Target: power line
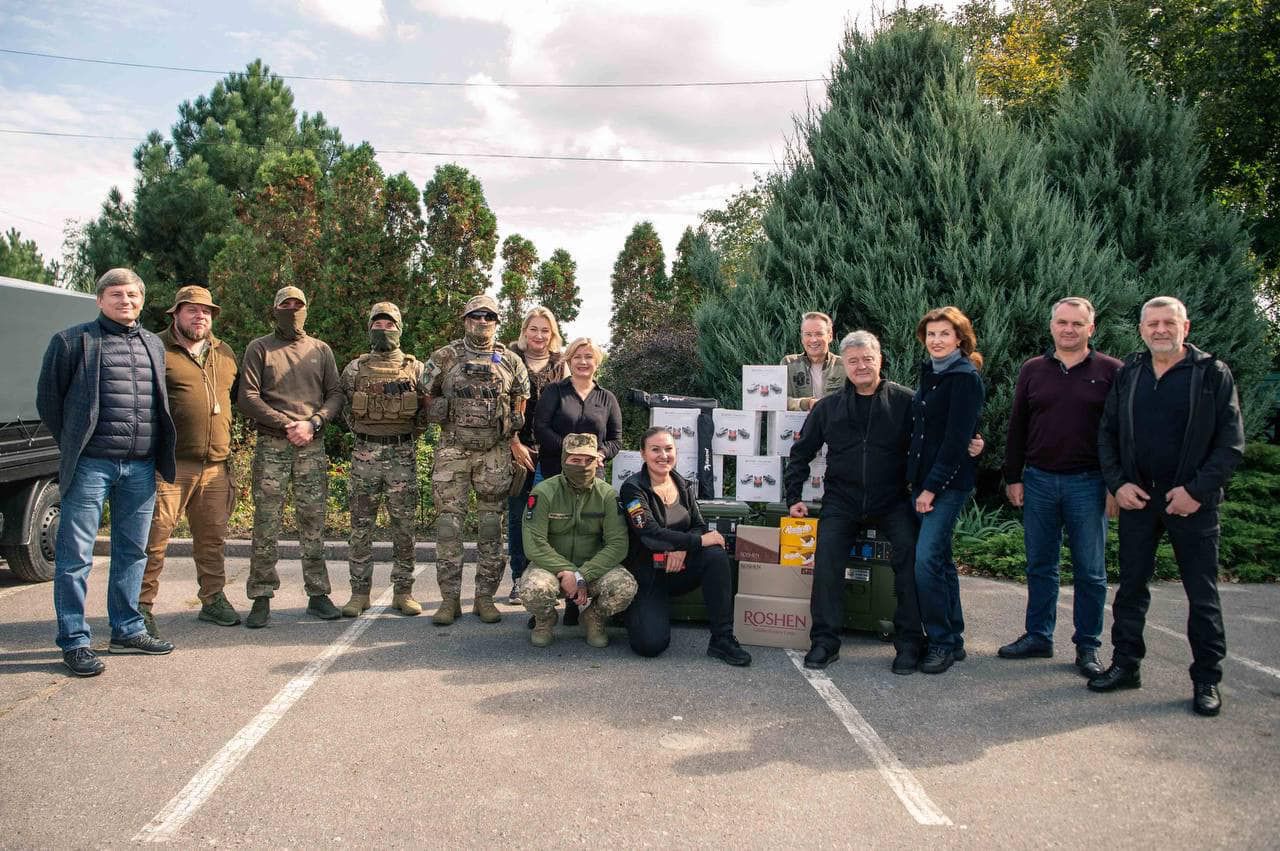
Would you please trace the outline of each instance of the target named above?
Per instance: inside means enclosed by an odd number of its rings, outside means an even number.
[[[545,155],[481,152],[454,152],[375,148],[379,153],[447,158],[473,158],[585,162],[692,165],[763,166],[775,166],[773,162],[753,161],[632,157],[599,157],[575,155]],[[74,139],[120,141],[138,145],[139,141],[136,137],[50,131],[0,128],[0,133],[19,135]],[[297,146],[276,145],[267,146],[250,143],[238,143],[215,141],[206,141],[202,145],[241,145],[252,148],[290,150]]]
[[[408,80],[279,74],[274,74],[286,80],[353,83],[355,84],[455,88],[586,89],[641,89],[764,86],[824,82],[823,78],[797,78],[721,81],[613,82],[568,83],[493,81],[489,82]],[[0,48],[0,53],[64,61],[148,70],[195,73],[222,76],[241,72],[192,67],[140,63]]]

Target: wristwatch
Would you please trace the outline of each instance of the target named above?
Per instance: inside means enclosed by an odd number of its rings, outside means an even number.
[[[313,415],[309,420],[313,427],[313,431],[317,433],[324,427],[324,419],[318,415]]]

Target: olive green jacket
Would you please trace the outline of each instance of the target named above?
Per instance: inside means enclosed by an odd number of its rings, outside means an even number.
[[[780,362],[787,367],[787,384],[788,410],[803,410],[800,405],[800,400],[806,398],[819,398],[841,390],[846,377],[845,369],[839,357],[828,351],[823,368],[824,386],[816,392],[812,386],[812,382],[807,355],[803,353],[786,355]]]
[[[589,490],[576,492],[561,475],[555,475],[534,486],[526,504],[522,535],[528,565],[556,574],[566,570],[579,572],[590,583],[622,563],[628,553],[628,534],[614,490],[608,483],[597,479]]]

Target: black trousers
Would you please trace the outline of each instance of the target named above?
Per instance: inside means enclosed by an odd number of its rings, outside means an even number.
[[[701,586],[712,636],[731,636],[733,622],[732,577],[729,557],[723,547],[712,546],[688,555],[683,571],[672,573],[644,567],[632,571],[639,587],[636,595],[626,611],[626,621],[631,648],[639,655],[649,657],[657,656],[666,650],[670,642],[670,600]]]
[[[854,543],[863,527],[872,526],[892,544],[891,564],[893,569],[896,603],[894,615],[894,644],[897,649],[922,648],[924,638],[915,581],[915,557],[918,523],[915,514],[905,497],[884,514],[865,516],[834,503],[824,504],[821,513],[811,601],[811,645],[839,649],[844,615],[845,570]]]
[[[1172,545],[1189,606],[1187,633],[1194,660],[1189,670],[1192,681],[1217,684],[1222,678],[1221,663],[1226,653],[1225,634],[1217,585],[1219,541],[1219,516],[1217,508],[1203,508],[1187,518],[1165,514],[1164,488],[1152,488],[1148,506],[1138,510],[1121,510],[1119,518],[1120,583],[1114,599],[1112,639],[1115,663],[1129,668],[1138,667],[1146,652],[1143,631],[1151,597],[1148,584],[1154,573],[1156,549],[1163,532],[1167,532]]]

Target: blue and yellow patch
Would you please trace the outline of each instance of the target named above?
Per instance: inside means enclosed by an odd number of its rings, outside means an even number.
[[[644,504],[638,499],[634,499],[626,504],[626,511],[630,523],[635,529],[640,530],[646,525],[645,509]]]

